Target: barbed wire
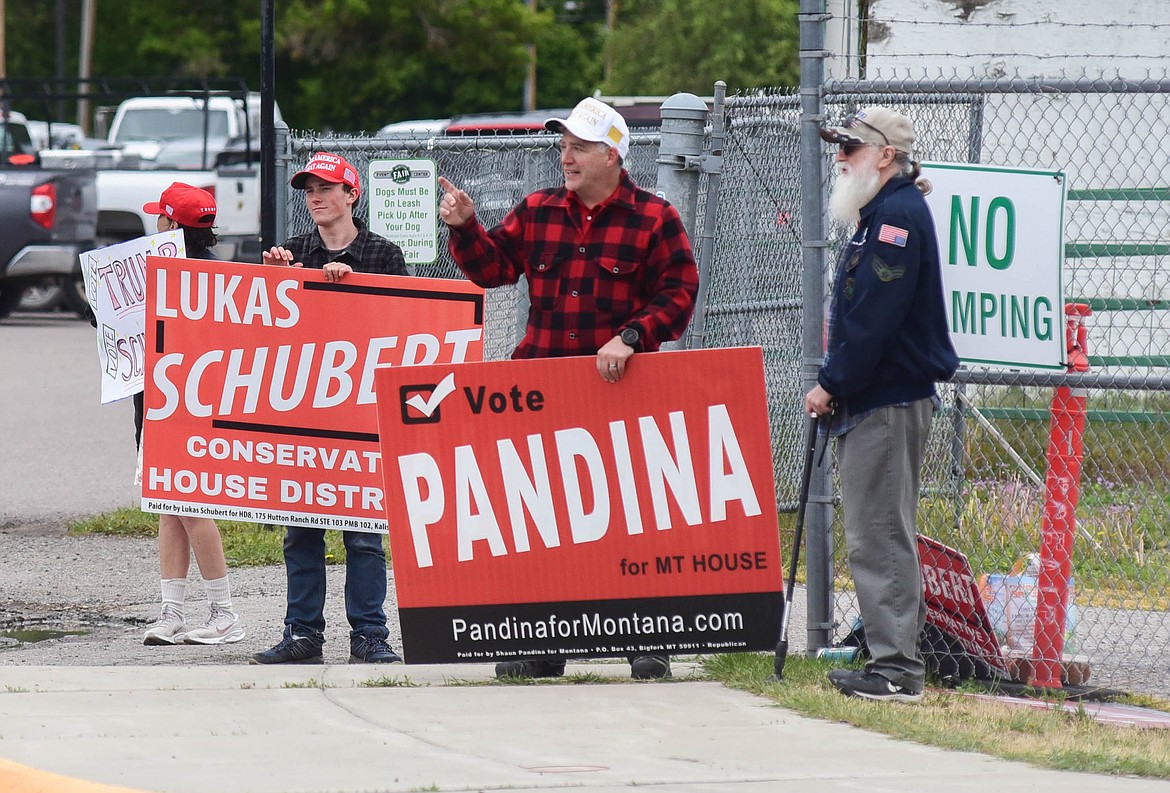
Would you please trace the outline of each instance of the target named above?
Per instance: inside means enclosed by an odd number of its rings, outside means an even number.
[[[913,27],[924,26],[953,27],[967,29],[974,27],[1012,29],[1024,27],[1079,28],[1131,30],[1135,29],[1160,30],[1170,28],[1170,23],[1066,22],[1050,20],[982,22],[959,20],[938,20],[892,17],[878,17],[874,16],[857,19],[838,17],[836,19],[848,19],[849,23],[857,22],[862,24],[875,23]]]
[[[883,58],[901,58],[912,57],[916,58],[945,57],[951,59],[988,58],[1011,59],[1015,61],[1035,60],[1042,61],[1047,60],[1058,61],[1067,60],[1071,57],[1082,59],[1141,60],[1161,60],[1165,58],[1164,53],[1136,54],[1119,54],[1111,52],[1101,53],[1068,53],[1041,55],[1037,54],[1015,54],[1002,51],[990,52],[964,52],[944,51],[932,52],[916,50],[912,53],[901,51],[884,53],[879,50],[871,50],[864,56],[868,61]],[[860,55],[847,56],[849,60],[860,59]]]

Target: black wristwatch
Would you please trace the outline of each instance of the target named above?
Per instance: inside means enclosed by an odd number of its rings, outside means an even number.
[[[628,327],[621,331],[620,336],[622,342],[636,351],[639,351],[640,337],[640,333],[636,328]]]

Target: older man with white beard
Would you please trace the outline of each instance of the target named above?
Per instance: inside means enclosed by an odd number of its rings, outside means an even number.
[[[913,703],[921,699],[926,671],[918,643],[926,612],[916,541],[916,516],[920,474],[932,416],[939,403],[934,383],[950,378],[959,363],[948,335],[935,229],[922,194],[915,183],[920,167],[909,158],[916,136],[909,118],[886,107],[869,107],[819,132],[825,141],[842,146],[837,155],[838,179],[829,202],[832,217],[855,228],[838,261],[831,297],[827,352],[815,386],[805,395],[804,406],[809,415],[826,417],[820,426],[835,439],[847,548],[870,657],[865,670],[833,670],[828,677],[845,696]]]

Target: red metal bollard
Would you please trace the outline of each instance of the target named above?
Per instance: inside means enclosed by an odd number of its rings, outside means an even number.
[[[1076,511],[1083,454],[1083,437],[1086,409],[1086,390],[1062,386],[1055,389],[1052,402],[1050,433],[1047,454],[1046,500],[1042,528],[1041,566],[1038,587],[1030,684],[1037,687],[1058,688],[1062,687],[1064,638],[1070,583],[1072,554],[1076,525]],[[1084,320],[1092,313],[1087,304],[1071,303],[1065,306],[1068,373],[1089,371]]]

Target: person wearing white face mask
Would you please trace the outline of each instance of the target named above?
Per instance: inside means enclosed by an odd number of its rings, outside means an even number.
[[[855,229],[840,254],[831,295],[827,352],[815,385],[804,397],[805,412],[822,419],[820,428],[835,439],[848,555],[871,659],[864,670],[832,670],[828,678],[844,695],[876,700],[911,702],[921,700],[926,668],[918,645],[926,612],[916,541],[916,514],[920,475],[931,419],[939,403],[934,383],[951,378],[959,363],[948,334],[935,228],[925,201],[915,181],[920,172],[910,153],[917,136],[908,117],[886,107],[869,107],[846,118],[841,125],[821,128],[821,138],[841,147],[837,155],[838,179],[830,198],[830,215]]]

